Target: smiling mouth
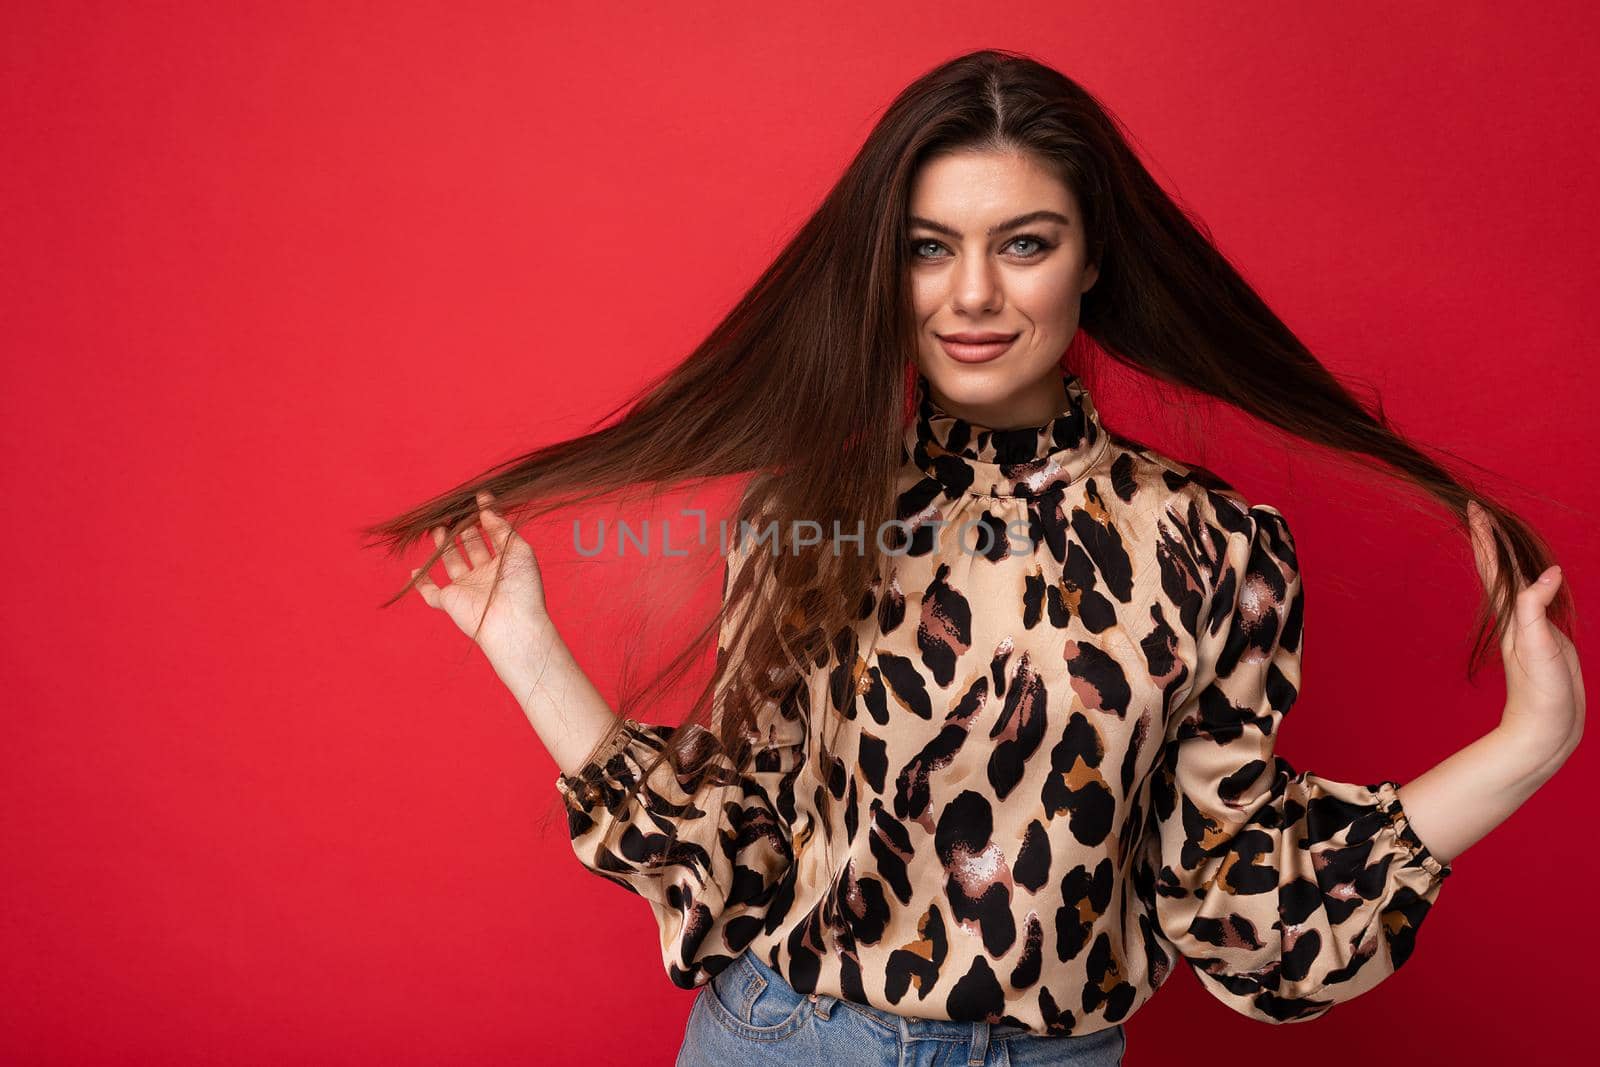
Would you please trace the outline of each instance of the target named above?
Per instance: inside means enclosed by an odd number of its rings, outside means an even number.
[[[998,357],[1010,348],[1020,334],[975,333],[944,335],[936,334],[945,352],[954,360],[965,363],[981,363]]]
[[[977,344],[1007,342],[1013,340],[1017,337],[1017,333],[1005,333],[994,331],[964,331],[956,333],[936,335],[942,339],[957,343]]]

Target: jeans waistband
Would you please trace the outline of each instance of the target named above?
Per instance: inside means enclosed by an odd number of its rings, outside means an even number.
[[[910,1017],[854,1001],[848,1001],[826,994],[801,994],[753,951],[746,951],[743,956],[767,981],[779,983],[799,997],[808,996],[817,1003],[819,1013],[825,1017],[839,1004],[870,1017],[908,1041],[936,1041],[961,1043],[983,1047],[990,1040],[1041,1036],[1021,1026],[1011,1023],[964,1022]],[[1049,1040],[1061,1040],[1052,1036]]]

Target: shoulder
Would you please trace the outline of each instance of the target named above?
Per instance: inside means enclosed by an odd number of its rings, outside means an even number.
[[[1113,484],[1130,487],[1129,492],[1143,492],[1154,496],[1159,511],[1171,517],[1182,516],[1189,521],[1213,524],[1230,534],[1247,532],[1256,507],[1231,483],[1209,468],[1175,458],[1141,442],[1116,432],[1111,432],[1110,470]]]
[[[1135,492],[1155,496],[1144,507],[1161,518],[1165,533],[1184,548],[1203,576],[1201,582],[1214,590],[1224,571],[1232,569],[1275,570],[1286,576],[1299,570],[1294,537],[1282,512],[1273,505],[1252,501],[1231,482],[1204,466],[1176,459],[1138,441],[1113,433],[1112,483],[1135,487]]]

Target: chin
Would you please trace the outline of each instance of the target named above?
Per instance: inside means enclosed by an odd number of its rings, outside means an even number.
[[[988,362],[976,364],[966,364],[952,359],[941,352],[936,363],[923,371],[924,376],[952,398],[974,403],[995,399],[1014,392],[1039,379],[1043,373],[1050,373],[1049,368],[1042,372],[1011,359],[1008,353]]]

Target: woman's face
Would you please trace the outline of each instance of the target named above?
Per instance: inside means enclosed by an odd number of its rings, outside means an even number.
[[[1097,267],[1086,262],[1085,236],[1075,196],[1061,180],[1032,157],[1000,152],[963,151],[927,161],[912,181],[908,224],[911,288],[918,333],[917,361],[935,401],[949,413],[987,427],[1010,428],[1042,424],[1065,402],[1058,366],[1078,326],[1080,296],[1096,281]],[[1009,339],[1009,344],[961,344],[964,335],[981,342],[986,335]]]

